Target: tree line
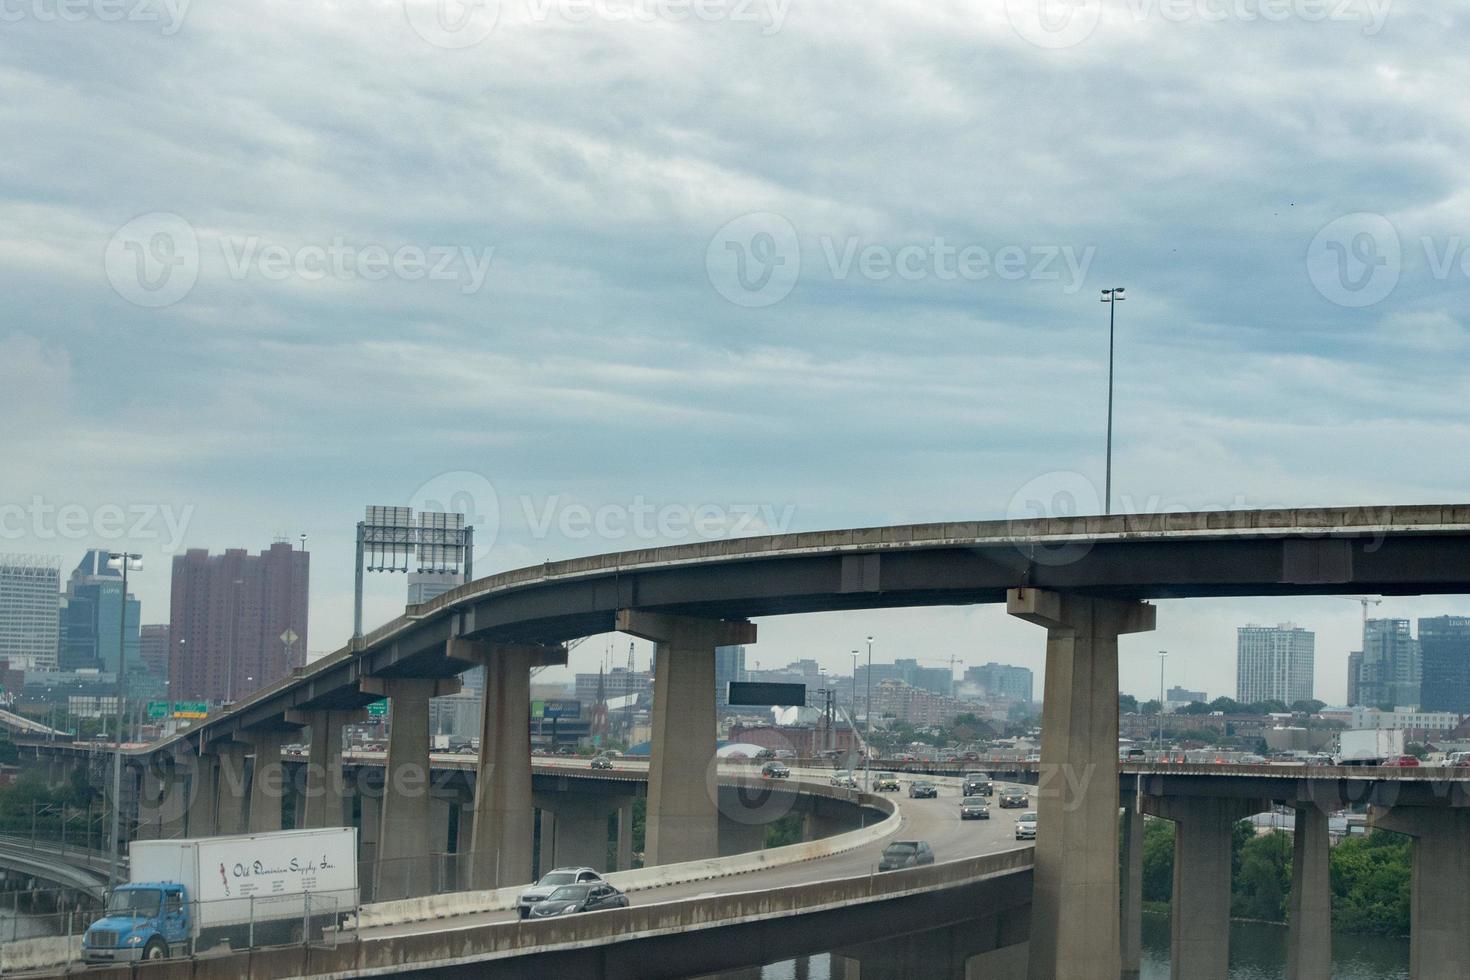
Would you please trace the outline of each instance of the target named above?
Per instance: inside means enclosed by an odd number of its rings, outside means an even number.
[[[1333,928],[1344,932],[1385,935],[1407,935],[1409,928],[1409,901],[1412,864],[1410,838],[1382,831],[1374,831],[1367,835],[1346,838],[1330,850],[1330,869]],[[1279,830],[1257,835],[1249,822],[1242,821],[1235,825],[1232,843],[1232,916],[1286,924],[1290,899],[1293,841],[1292,835]],[[1146,821],[1143,862],[1143,900],[1150,903],[1168,903],[1173,895],[1174,823],[1155,819]]]

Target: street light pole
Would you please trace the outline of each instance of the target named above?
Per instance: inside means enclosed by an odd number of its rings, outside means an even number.
[[[871,759],[872,755],[871,736],[871,680],[873,635],[867,636],[867,669],[865,677],[866,684],[865,737],[865,792],[871,792]]]
[[[1158,651],[1160,667],[1160,688],[1158,722],[1158,747],[1162,754],[1164,701],[1164,671],[1165,659],[1168,655],[1166,651]]]
[[[1106,461],[1105,490],[1105,515],[1111,515],[1111,483],[1114,373],[1114,328],[1116,303],[1125,300],[1124,286],[1101,290],[1102,295],[1101,302],[1109,305],[1108,403],[1107,408]]]
[[[142,555],[127,553],[108,553],[108,566],[122,571],[122,591],[120,605],[120,627],[116,676],[116,742],[113,756],[111,837],[110,842],[109,888],[114,887],[119,879],[121,817],[121,785],[123,733],[126,700],[125,669],[127,593],[128,574],[130,570],[141,570]]]

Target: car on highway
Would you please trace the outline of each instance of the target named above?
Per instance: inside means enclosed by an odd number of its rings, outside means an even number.
[[[762,778],[788,778],[792,775],[789,767],[783,763],[776,761],[765,762],[761,769],[761,774]]]
[[[874,790],[878,792],[896,792],[900,790],[900,784],[897,775],[892,772],[880,772],[875,775],[873,786]]]
[[[518,899],[518,911],[521,918],[527,918],[535,905],[545,900],[558,889],[564,886],[602,883],[602,878],[597,871],[589,867],[569,867],[555,869],[548,872],[532,886],[521,893]]]
[[[614,768],[613,763],[611,758],[604,756],[599,756],[592,759],[590,764],[590,768],[596,770],[610,770]]]
[[[841,769],[834,772],[829,781],[830,785],[837,787],[850,788],[857,788],[858,784],[850,770]]]
[[[963,795],[970,796],[991,796],[993,792],[993,784],[988,774],[983,772],[967,772],[964,778],[962,790]]]
[[[878,868],[879,871],[890,871],[934,863],[934,856],[929,844],[921,840],[891,842],[883,851]]]
[[[627,896],[610,883],[600,881],[583,884],[564,885],[555,889],[543,900],[531,907],[529,918],[534,919],[626,907],[630,904]]]
[[[1410,755],[1402,755],[1385,760],[1382,765],[1386,767],[1416,767],[1420,766],[1420,762],[1417,757]]]
[[[1029,797],[1025,790],[1011,787],[1003,790],[999,793],[998,803],[1001,808],[1022,808],[1028,805]]]
[[[1033,811],[1027,811],[1020,815],[1015,828],[1015,840],[1035,840],[1037,827],[1037,813]]]
[[[939,794],[937,786],[931,781],[924,779],[920,779],[912,781],[909,787],[908,794],[910,798],[937,798]]]
[[[987,798],[979,796],[965,796],[960,802],[960,816],[961,820],[976,819],[987,820],[991,817]]]

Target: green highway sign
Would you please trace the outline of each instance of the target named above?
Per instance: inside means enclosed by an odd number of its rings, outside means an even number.
[[[147,717],[151,720],[157,720],[166,718],[170,716],[172,710],[172,706],[171,702],[165,701],[149,701],[147,704]]]
[[[206,701],[180,701],[173,704],[172,714],[173,718],[188,719],[201,719],[207,717],[209,706]]]
[[[386,700],[380,700],[367,705],[367,712],[370,718],[386,718],[388,705]]]

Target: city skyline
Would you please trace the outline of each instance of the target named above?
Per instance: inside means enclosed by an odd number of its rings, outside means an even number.
[[[1044,646],[1034,629],[1007,616],[1001,606],[979,606],[960,609],[872,610],[855,613],[825,613],[796,618],[772,617],[761,620],[761,641],[747,648],[747,668],[779,666],[805,658],[814,658],[832,675],[852,676],[850,649],[863,646],[866,635],[877,632],[879,652],[896,636],[904,649],[875,655],[875,665],[915,656],[920,642],[903,637],[922,635],[926,667],[955,656],[957,685],[965,669],[994,660],[1032,669],[1039,684],[1044,668]],[[1347,655],[1361,646],[1361,619],[1334,596],[1251,599],[1160,601],[1161,610],[1182,605],[1193,608],[1181,621],[1161,611],[1158,630],[1146,637],[1120,638],[1120,690],[1144,701],[1157,697],[1158,665],[1154,652],[1171,645],[1181,651],[1198,650],[1198,656],[1170,657],[1166,669],[1167,684],[1222,693],[1236,690],[1236,630],[1242,621],[1303,621],[1302,609],[1316,609],[1317,652],[1313,694],[1328,704],[1347,704]],[[1456,615],[1455,608],[1470,611],[1470,597],[1386,597],[1375,618],[1421,618]],[[630,638],[618,633],[591,636],[572,653],[568,667],[545,670],[543,677],[549,683],[571,683],[576,672],[595,669],[607,644],[626,652]],[[369,629],[402,612],[402,606],[394,607],[393,592],[403,603],[405,582],[424,581],[412,574],[401,580],[394,576],[379,576],[378,589],[369,585],[366,622]],[[146,595],[154,590],[145,586],[158,564],[145,561],[145,568],[129,580],[130,595]],[[312,629],[319,639],[308,653],[319,656],[345,644],[347,637],[320,639],[321,627]],[[854,637],[847,651],[831,650],[833,629],[829,622],[844,623],[839,630]],[[168,621],[156,602],[142,612],[143,625]],[[647,664],[652,645],[634,640],[638,663]],[[1187,635],[1185,623],[1198,624],[1210,631],[1204,636]],[[321,603],[313,586],[311,616],[316,620]],[[64,561],[62,557],[39,552],[28,557]],[[959,621],[947,630],[933,620]],[[820,636],[824,645],[810,646],[812,635]],[[431,595],[445,586],[440,585],[416,594]],[[277,535],[278,543],[286,543],[289,536]]]

